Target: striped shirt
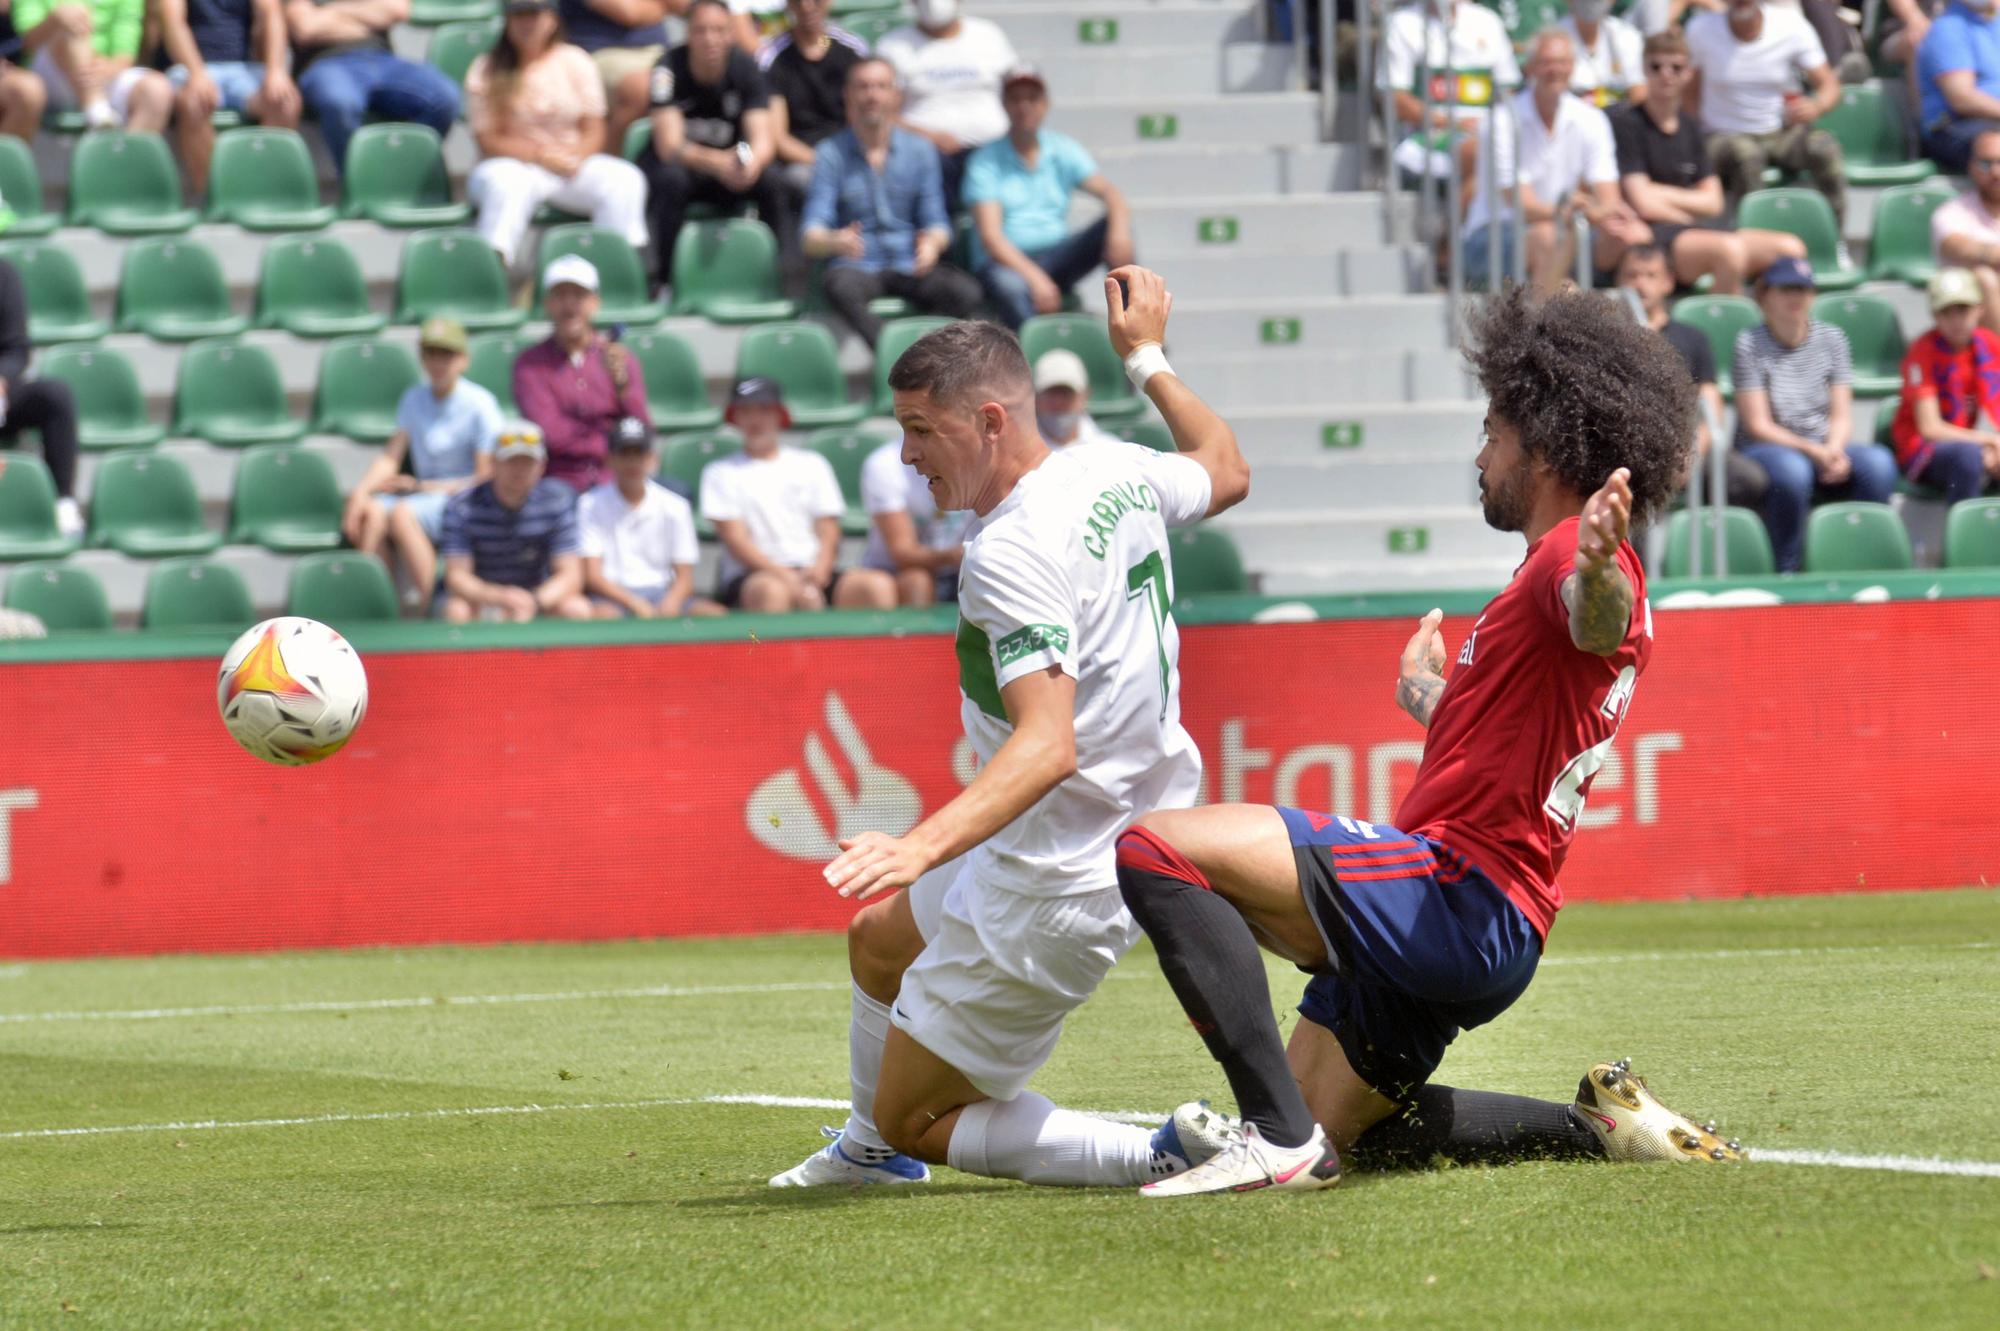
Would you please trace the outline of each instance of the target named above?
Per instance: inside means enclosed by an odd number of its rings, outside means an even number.
[[[444,557],[471,556],[474,575],[486,582],[526,588],[537,587],[551,576],[555,557],[580,554],[581,545],[576,513],[577,493],[565,483],[544,477],[517,510],[502,505],[490,480],[453,495],[445,510],[439,550]]]
[[[1827,439],[1831,386],[1852,384],[1851,351],[1845,334],[1831,324],[1811,320],[1805,340],[1796,347],[1784,347],[1762,323],[1739,334],[1732,354],[1735,391],[1758,390],[1768,392],[1773,423],[1812,442],[1823,443]],[[1736,443],[1740,445],[1758,442],[1744,431],[1739,418]]]

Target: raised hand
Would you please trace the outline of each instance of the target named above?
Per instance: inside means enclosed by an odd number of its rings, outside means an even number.
[[[1581,515],[1574,563],[1576,571],[1587,578],[1599,574],[1614,561],[1617,550],[1629,533],[1632,496],[1629,483],[1630,471],[1620,467],[1612,473],[1603,486],[1586,502]]]
[[[1129,265],[1110,271],[1105,280],[1108,330],[1113,347],[1121,359],[1145,343],[1163,344],[1173,298],[1159,274],[1137,265]]]

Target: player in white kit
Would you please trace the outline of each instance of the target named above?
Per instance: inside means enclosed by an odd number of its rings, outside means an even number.
[[[1084,1001],[1140,933],[1118,895],[1115,838],[1140,813],[1192,805],[1198,794],[1201,758],[1179,720],[1177,651],[1166,531],[1232,507],[1248,493],[1248,470],[1229,427],[1169,370],[1160,347],[1172,300],[1156,273],[1125,267],[1106,279],[1110,334],[1135,382],[1157,405],[1181,452],[1169,455],[1121,442],[1050,451],[1036,427],[1032,374],[1015,338],[994,324],[959,322],[925,335],[890,372],[905,459],[927,478],[939,510],[970,509],[959,588],[958,660],[962,718],[980,766],[968,788],[901,838],[870,831],[847,842],[824,876],[843,895],[862,900],[895,888],[911,888],[863,912],[849,938],[856,983],[850,1041],[853,1111],[833,1144],[771,1181],[774,1186],[911,1181],[928,1176],[924,1162],[1038,1183],[1134,1185],[1182,1171],[1222,1146],[1224,1129],[1190,1106],[1157,1132],[1059,1109],[1025,1087],[1052,1050],[1066,1015]]]

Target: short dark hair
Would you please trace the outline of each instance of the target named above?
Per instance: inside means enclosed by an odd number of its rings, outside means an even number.
[[[1656,260],[1665,263],[1669,262],[1668,253],[1663,247],[1652,243],[1642,243],[1628,247],[1620,256],[1613,272],[1622,273],[1627,262],[1650,262]],[[1669,272],[1671,276],[1671,266]]]
[[[1646,39],[1642,49],[1643,58],[1648,59],[1665,55],[1676,55],[1687,58],[1690,53],[1685,39],[1679,31],[1669,28],[1652,35]]]
[[[733,17],[730,7],[726,0],[692,0],[682,16],[684,22],[691,22],[695,14],[701,9],[707,7],[713,7],[719,9],[727,16]]]
[[[897,73],[894,64],[885,57],[871,54],[862,57],[850,66],[843,81],[843,89],[851,85],[861,70],[873,65],[881,65],[890,71],[892,82],[900,84],[900,77]]]
[[[1468,357],[1495,414],[1519,430],[1522,450],[1547,465],[1565,487],[1581,498],[1593,494],[1619,466],[1630,469],[1634,524],[1643,524],[1670,502],[1683,481],[1695,433],[1698,393],[1680,353],[1665,338],[1634,320],[1626,307],[1592,291],[1565,291],[1539,301],[1526,287],[1512,285],[1468,312]]]
[[[1032,373],[1017,337],[1010,331],[992,322],[968,320],[951,323],[925,334],[903,352],[889,372],[888,382],[892,391],[925,391],[942,403],[959,409],[970,405],[971,398],[1012,401],[1033,395]]]

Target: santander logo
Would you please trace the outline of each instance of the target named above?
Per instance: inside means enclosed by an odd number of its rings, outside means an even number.
[[[759,843],[777,853],[801,861],[823,862],[839,854],[838,840],[872,828],[898,837],[913,828],[922,816],[921,796],[902,774],[878,764],[838,692],[828,691],[824,705],[825,729],[853,779],[851,785],[819,731],[808,732],[804,742],[804,769],[786,768],[765,779],[753,790],[745,806],[746,826]]]

